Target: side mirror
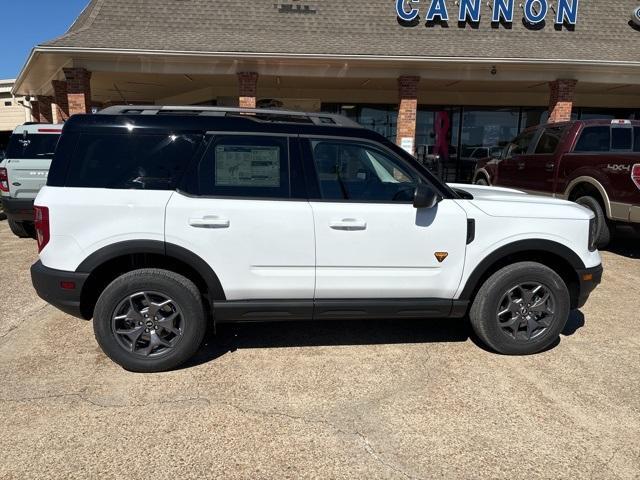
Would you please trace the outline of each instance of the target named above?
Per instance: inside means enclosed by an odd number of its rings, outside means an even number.
[[[416,188],[414,194],[414,199],[413,206],[418,209],[423,208],[432,208],[436,206],[442,199],[442,197],[431,189],[431,188],[423,184],[419,184]]]

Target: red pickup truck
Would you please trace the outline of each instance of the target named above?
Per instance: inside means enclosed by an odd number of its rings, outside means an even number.
[[[640,121],[624,120],[581,120],[562,123],[547,124],[526,129],[495,157],[480,160],[477,164],[473,179],[474,184],[514,188],[533,194],[554,196],[574,201],[592,210],[596,216],[600,249],[610,242],[613,224],[619,223],[631,225],[640,233]]]

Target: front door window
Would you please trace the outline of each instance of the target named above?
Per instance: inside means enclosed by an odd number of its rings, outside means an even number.
[[[416,185],[420,182],[419,176],[405,165],[398,159],[375,147],[354,142],[330,141],[312,141],[312,148],[322,198],[329,200],[346,200],[372,202],[412,202]]]

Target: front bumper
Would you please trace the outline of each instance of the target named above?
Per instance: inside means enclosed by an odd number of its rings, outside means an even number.
[[[576,308],[582,308],[586,303],[590,295],[599,284],[601,283],[603,271],[602,265],[597,266],[592,268],[579,270],[577,272],[579,279],[579,289]]]
[[[4,212],[6,213],[8,218],[15,221],[34,221],[34,199],[17,199],[9,197],[2,197],[2,204]]]
[[[39,261],[31,266],[31,272],[32,282],[38,296],[50,304],[66,313],[79,318],[87,318],[82,314],[81,305],[81,295],[83,287],[89,275],[88,273],[80,273],[57,270],[46,267]]]

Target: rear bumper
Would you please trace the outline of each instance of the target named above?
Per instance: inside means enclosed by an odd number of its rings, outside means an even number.
[[[81,306],[81,292],[89,274],[64,271],[48,268],[39,261],[32,265],[31,270],[32,283],[39,297],[60,310],[70,315],[80,318],[86,318],[82,315]],[[63,289],[63,283],[67,287]]]
[[[2,204],[4,211],[11,220],[18,221],[34,221],[34,199],[17,199],[9,197],[2,197]]]
[[[597,265],[599,266],[587,269],[579,270],[577,272],[579,279],[579,286],[578,303],[576,308],[582,308],[586,303],[590,295],[601,282],[602,279],[603,269],[602,265]]]

